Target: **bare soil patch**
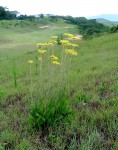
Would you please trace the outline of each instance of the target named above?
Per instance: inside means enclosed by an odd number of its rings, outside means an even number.
[[[40,26],[38,27],[43,29],[44,28],[49,28],[51,26],[45,25],[44,26]]]
[[[75,27],[70,27],[66,26],[63,28],[73,28]]]

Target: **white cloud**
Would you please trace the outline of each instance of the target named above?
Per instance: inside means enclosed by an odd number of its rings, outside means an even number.
[[[118,4],[118,0],[0,0],[0,5],[2,6],[6,6],[11,10],[16,10],[20,12],[21,13],[30,15],[31,14],[35,14],[46,13],[62,15],[82,16],[91,16],[101,14],[108,14],[118,13],[118,8],[117,10]]]

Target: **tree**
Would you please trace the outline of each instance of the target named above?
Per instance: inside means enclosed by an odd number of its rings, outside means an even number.
[[[44,18],[44,14],[40,14],[40,18],[44,19],[42,18]]]
[[[16,19],[18,14],[20,13],[17,11],[9,11],[7,7],[4,7],[0,6],[0,20],[9,20]]]
[[[0,6],[0,20],[4,20],[6,17],[6,12],[4,7]]]

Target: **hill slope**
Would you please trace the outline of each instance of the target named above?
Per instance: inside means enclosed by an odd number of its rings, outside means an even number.
[[[72,26],[68,24],[55,24],[53,27],[41,29],[42,28],[28,28],[17,28],[14,30],[11,28],[0,28],[0,33],[3,37],[0,36],[1,45],[0,43],[0,147],[3,149],[9,149],[16,150],[27,149],[31,150],[44,149],[80,149],[84,150],[89,149],[117,149],[117,111],[118,107],[117,103],[118,89],[117,81],[118,82],[117,74],[118,64],[118,34],[105,35],[91,40],[82,40],[75,43],[79,45],[77,51],[79,55],[75,56],[67,55],[63,57],[66,61],[62,61],[64,66],[60,71],[61,66],[51,66],[49,71],[50,64],[46,58],[48,57],[48,53],[42,56],[43,61],[42,76],[41,75],[40,63],[41,59],[38,62],[38,74],[36,71],[37,63],[36,58],[42,57],[37,52],[38,48],[35,46],[37,42],[46,42],[51,35],[62,35],[63,32],[70,32],[74,34],[78,33],[76,26]],[[33,119],[33,124],[36,120],[39,124],[45,121],[45,114],[49,122],[54,112],[52,124],[56,119],[61,121],[54,124],[54,126],[49,126],[45,123],[43,128],[36,130],[30,126],[29,116],[33,106],[37,105],[37,101],[42,103],[38,107],[36,115],[40,121]],[[49,48],[49,54],[54,53],[59,59],[62,53],[63,55],[63,48],[59,45]],[[66,116],[68,111],[73,116],[68,119],[63,121],[63,117]],[[31,58],[34,62],[31,67],[27,62]],[[66,103],[56,103],[59,98],[59,102],[66,99]],[[52,83],[49,94],[47,88]],[[49,102],[54,99],[55,104],[49,103]],[[17,81],[17,87],[14,86],[14,81]],[[41,84],[41,80],[43,84],[42,88],[40,88]],[[60,106],[59,110],[55,109]],[[61,111],[62,115],[58,116]],[[65,71],[63,79],[63,71]],[[44,94],[39,95],[40,92]],[[56,115],[58,118],[54,119]]]

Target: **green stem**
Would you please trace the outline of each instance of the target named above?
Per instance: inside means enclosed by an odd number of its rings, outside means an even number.
[[[40,95],[42,95],[42,90],[43,92],[42,87],[42,58],[41,56],[40,67],[40,76],[39,81],[40,79],[39,84],[40,88],[39,88],[41,92]]]
[[[13,77],[15,89],[17,86],[17,73],[15,61],[14,60],[13,69]]]
[[[36,75],[38,75],[38,58],[36,56],[36,65],[35,63],[36,71]]]
[[[31,63],[30,66],[30,84],[31,88],[30,86],[31,90],[31,99],[32,97],[32,74]]]

